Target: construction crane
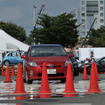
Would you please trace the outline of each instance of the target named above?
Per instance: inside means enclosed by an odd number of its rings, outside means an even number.
[[[42,4],[39,12],[38,15],[34,28],[35,28],[38,22],[39,16],[40,16],[42,11],[45,6],[45,4],[43,4],[43,6]]]
[[[80,48],[82,48],[86,42],[86,40],[94,24],[97,19],[98,18],[95,18],[87,34],[84,40],[81,44]]]

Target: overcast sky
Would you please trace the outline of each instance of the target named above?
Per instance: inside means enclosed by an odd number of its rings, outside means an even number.
[[[36,18],[37,16],[37,15],[39,11],[42,4],[46,4],[45,5],[43,13],[46,13],[51,16],[56,16],[62,13],[67,12],[67,13],[73,11],[73,10],[77,11],[79,8],[79,1],[81,0],[0,0],[0,21],[9,22],[11,21],[12,22],[20,26],[24,27],[27,33],[27,36],[33,28],[33,6],[35,5],[37,7],[36,10]]]

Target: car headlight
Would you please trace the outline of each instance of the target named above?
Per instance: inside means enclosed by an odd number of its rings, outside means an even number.
[[[34,62],[28,62],[29,66],[38,67],[38,65]]]
[[[70,62],[71,64],[71,61],[70,61],[66,61],[64,65],[64,66],[68,66],[68,63]]]

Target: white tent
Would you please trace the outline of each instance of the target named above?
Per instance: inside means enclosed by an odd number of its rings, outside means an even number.
[[[22,42],[18,40],[7,34],[7,33],[0,29],[0,59],[2,62],[2,53],[6,52],[7,51],[12,51],[21,50],[26,52],[28,50],[29,46],[30,45],[25,44]]]
[[[25,44],[22,42],[18,40],[7,34],[7,33],[0,29],[0,50],[3,51],[8,51],[12,50],[10,51],[15,50],[20,50],[27,51],[29,47],[29,45]]]

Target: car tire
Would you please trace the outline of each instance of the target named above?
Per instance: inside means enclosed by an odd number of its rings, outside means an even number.
[[[29,80],[27,74],[27,72],[25,72],[25,80],[24,81],[28,84],[32,84],[33,80]]]
[[[10,62],[6,60],[4,63],[5,66],[6,64],[6,66],[10,64]]]
[[[90,75],[91,73],[91,69],[90,65],[87,69],[87,74]]]

